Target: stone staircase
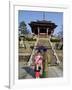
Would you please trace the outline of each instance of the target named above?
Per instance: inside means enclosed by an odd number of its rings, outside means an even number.
[[[57,61],[53,51],[51,46],[48,40],[48,38],[39,38],[38,45],[37,43],[38,47],[40,45],[44,46],[48,48],[48,52],[50,55],[51,62],[50,65],[54,66],[52,65],[57,65],[56,61]]]
[[[39,38],[47,38],[48,37],[46,33],[40,33]]]
[[[34,58],[34,54],[35,54],[37,50],[35,48],[40,46],[44,46],[48,48],[48,52],[50,55],[51,63],[49,65],[53,66],[58,64],[56,63],[57,61],[53,51],[51,46],[48,40],[48,38],[43,38],[45,37],[41,38],[38,38],[38,40],[35,46],[30,59],[29,61],[29,65],[33,63],[32,62]]]

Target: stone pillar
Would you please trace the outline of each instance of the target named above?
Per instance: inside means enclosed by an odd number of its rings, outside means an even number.
[[[53,35],[54,31],[53,29],[51,32],[51,35]]]
[[[51,30],[51,35],[49,36],[52,36],[54,32],[54,30]]]
[[[20,45],[20,47],[24,47],[24,43],[23,38],[21,38]]]
[[[47,29],[47,38],[48,36],[48,27]]]
[[[38,26],[38,36],[39,38],[40,29]]]

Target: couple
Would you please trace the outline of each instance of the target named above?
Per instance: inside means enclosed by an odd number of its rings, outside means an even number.
[[[48,77],[48,56],[47,49],[43,49],[43,54],[39,49],[38,51],[34,58],[35,68],[35,77],[37,78],[44,77],[44,78]]]

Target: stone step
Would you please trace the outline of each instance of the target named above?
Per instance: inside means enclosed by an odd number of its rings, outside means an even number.
[[[48,49],[48,53],[50,54],[51,63],[49,64],[53,65],[56,65],[57,64],[56,61],[56,57],[55,57],[53,52],[52,49]]]
[[[56,58],[53,53],[51,46],[48,40],[49,39],[39,39],[39,40],[36,47],[41,46],[41,45],[44,46],[48,47],[48,52],[50,55],[51,62],[50,65],[53,65],[51,66],[56,65],[57,65],[56,62]],[[34,57],[33,58],[34,60]]]

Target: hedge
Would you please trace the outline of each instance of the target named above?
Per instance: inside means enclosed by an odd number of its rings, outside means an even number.
[[[36,39],[32,38],[23,38],[24,41],[27,41],[25,40],[30,41],[36,41]],[[19,38],[19,41],[21,41],[21,38]]]
[[[36,39],[30,38],[26,38],[26,40],[31,41],[36,41]]]
[[[51,42],[60,42],[60,39],[50,39]]]

